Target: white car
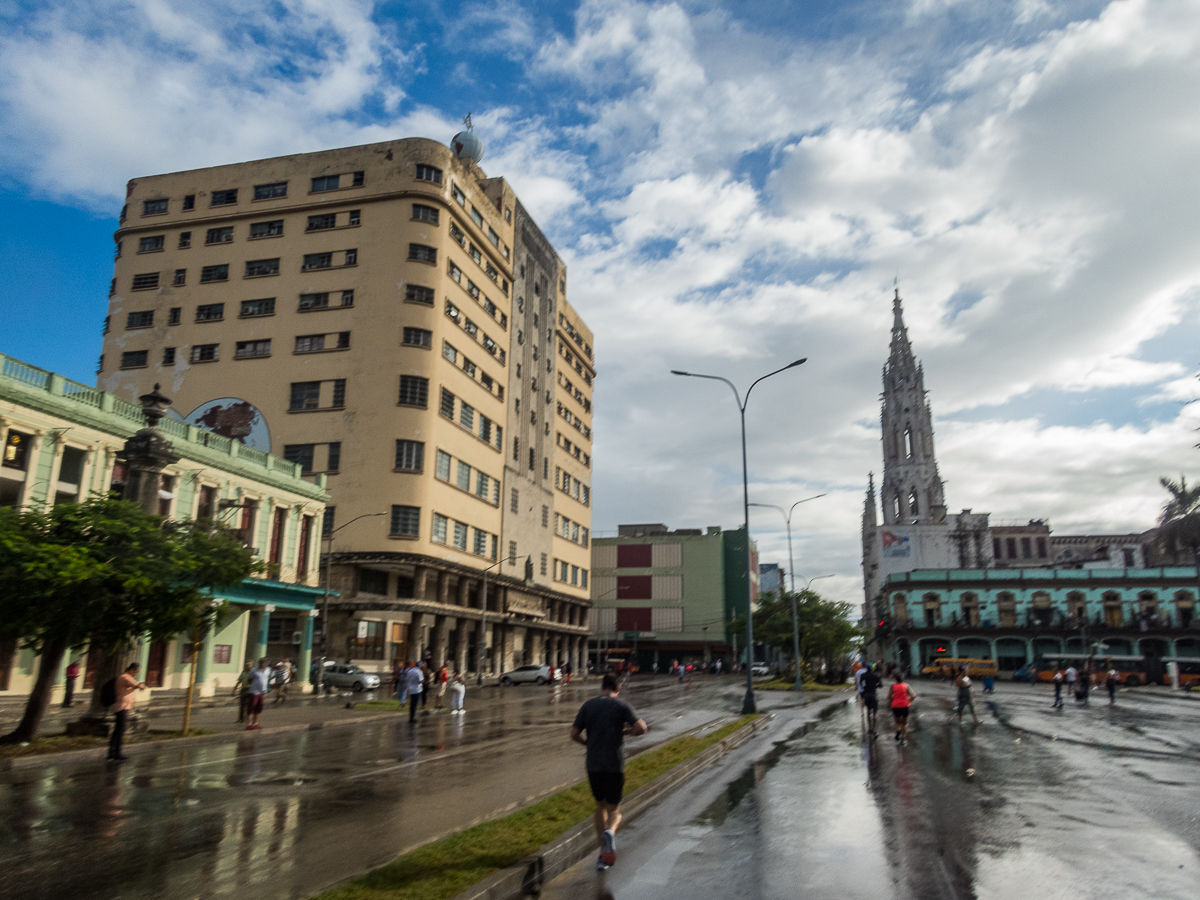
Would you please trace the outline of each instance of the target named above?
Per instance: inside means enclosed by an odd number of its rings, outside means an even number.
[[[550,674],[551,670],[549,666],[525,665],[503,674],[500,680],[502,685],[507,686],[524,683],[535,683],[539,685],[547,684],[550,680]],[[560,681],[562,676],[561,669],[555,668],[554,673],[554,681]]]
[[[340,689],[349,688],[356,692],[361,692],[365,690],[374,690],[380,687],[380,676],[368,673],[354,665],[331,665],[327,662],[323,680],[325,685]]]
[[[759,677],[764,677],[770,674],[769,666],[765,663],[757,663],[752,666],[751,672],[752,676]]]

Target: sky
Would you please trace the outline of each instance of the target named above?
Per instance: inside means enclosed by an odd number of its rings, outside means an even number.
[[[880,473],[879,395],[888,346],[893,285],[898,283],[914,348],[924,366],[948,508],[991,512],[994,523],[1047,519],[1056,533],[1146,530],[1165,502],[1158,478],[1196,472],[1200,255],[1200,4],[1179,0],[946,0],[465,2],[77,0],[43,3],[0,0],[0,244],[9,272],[0,289],[0,351],[94,384],[118,212],[129,177],[411,136],[449,141],[468,111],[487,147],[483,169],[508,179],[569,266],[569,299],[595,332],[594,533],[613,534],[620,522],[662,522],[674,527],[738,526],[742,518],[738,410],[721,383],[671,376],[672,369],[725,376],[741,387],[801,356],[808,362],[756,386],[746,408],[750,501],[785,506],[821,492],[792,516],[796,573],[836,599],[862,601],[859,525],[868,472]],[[765,561],[788,562],[782,515],[752,508],[750,525]]]

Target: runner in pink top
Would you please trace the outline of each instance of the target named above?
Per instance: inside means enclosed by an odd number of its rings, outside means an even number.
[[[891,687],[891,707],[897,729],[895,739],[902,744],[907,743],[908,718],[910,706],[916,695],[911,688],[903,679],[898,671],[894,676],[894,683]]]

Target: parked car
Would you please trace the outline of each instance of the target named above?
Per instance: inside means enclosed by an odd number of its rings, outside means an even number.
[[[757,663],[752,666],[752,676],[759,677],[764,677],[770,674],[769,666],[765,663]]]
[[[500,680],[502,685],[507,686],[524,683],[535,683],[541,685],[547,684],[550,680],[550,674],[551,670],[549,666],[525,665],[503,674]],[[556,668],[554,672],[554,681],[560,681],[562,676],[561,669]]]
[[[356,666],[347,664],[327,664],[323,679],[324,685],[340,689],[348,688],[358,692],[366,690],[374,690],[380,687],[380,676],[368,673]]]

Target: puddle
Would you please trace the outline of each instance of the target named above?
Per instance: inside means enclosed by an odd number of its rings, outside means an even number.
[[[284,775],[271,778],[252,780],[244,783],[252,785],[295,786],[302,786],[308,784],[314,783],[318,780],[312,777]]]

